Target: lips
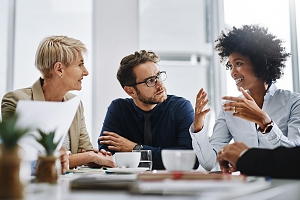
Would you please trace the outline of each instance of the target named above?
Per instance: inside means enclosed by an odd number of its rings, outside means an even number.
[[[240,83],[240,82],[245,78],[242,77],[234,79],[236,83],[236,85]]]
[[[160,90],[160,91],[156,93],[156,95],[160,95],[164,93],[166,91],[164,90]]]

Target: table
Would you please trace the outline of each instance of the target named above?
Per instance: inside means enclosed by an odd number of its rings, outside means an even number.
[[[228,197],[222,196],[222,192],[218,196],[218,191],[208,192],[200,192],[196,195],[184,195],[180,194],[174,195],[150,195],[132,194],[124,190],[71,190],[70,185],[71,181],[78,177],[83,176],[78,174],[69,174],[60,176],[58,184],[53,185],[49,184],[37,184],[33,183],[26,186],[26,192],[25,199],[28,200],[35,199],[48,200],[77,200],[90,199],[94,200],[98,199],[113,200],[135,200],[135,199],[139,200],[143,199],[144,200],[153,200],[170,199],[175,200],[179,199],[196,200],[208,200],[228,199]],[[269,181],[271,186],[261,191],[257,191],[253,193],[229,199],[243,200],[258,199],[270,199],[279,200],[300,199],[300,180],[294,180],[274,179]],[[215,181],[216,187],[219,181]]]

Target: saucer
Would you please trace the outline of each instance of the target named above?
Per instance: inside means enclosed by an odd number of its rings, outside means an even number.
[[[117,173],[137,173],[145,171],[150,169],[148,168],[140,167],[138,168],[107,168],[107,171]]]

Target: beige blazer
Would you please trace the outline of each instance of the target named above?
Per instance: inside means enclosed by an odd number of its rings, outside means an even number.
[[[41,101],[45,101],[44,95],[42,90],[41,81],[39,78],[31,87],[20,89],[13,91],[9,92],[3,96],[1,106],[2,119],[3,118],[7,117],[15,113],[16,108],[18,100],[26,100]],[[72,153],[79,153],[80,149],[84,149],[87,151],[93,150],[93,149],[86,127],[84,113],[84,109],[81,101],[71,125],[69,130],[70,136],[70,144]],[[68,92],[64,97],[65,102],[66,101],[74,97],[74,94]]]

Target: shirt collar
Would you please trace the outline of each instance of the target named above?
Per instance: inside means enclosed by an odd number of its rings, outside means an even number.
[[[277,90],[277,86],[276,85],[272,83],[268,90],[266,92],[264,99],[267,99],[271,97],[271,96],[275,96],[274,95]]]
[[[32,85],[33,99],[33,100],[38,101],[45,101],[44,94],[43,95],[42,84],[43,80],[44,79],[40,78]]]

